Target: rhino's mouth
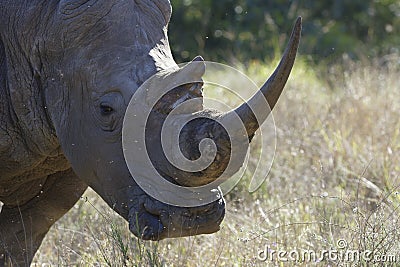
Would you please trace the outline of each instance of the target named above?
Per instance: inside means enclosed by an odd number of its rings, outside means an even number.
[[[132,209],[129,212],[129,228],[134,234],[144,240],[161,240],[167,238],[190,236],[194,235],[214,233],[220,229],[220,225],[225,215],[225,203],[223,198],[206,205],[198,207],[178,207],[165,204],[151,198],[148,196],[142,205],[140,210]]]

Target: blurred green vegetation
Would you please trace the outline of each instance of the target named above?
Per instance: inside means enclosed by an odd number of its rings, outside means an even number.
[[[174,55],[178,61],[187,61],[199,54],[204,56],[208,60],[230,62],[238,60],[246,64],[253,60],[268,61],[281,53],[290,35],[291,28],[297,16],[303,16],[303,34],[300,52],[314,63],[335,63],[343,58],[357,59],[371,57],[375,58],[386,54],[398,54],[400,49],[400,0],[345,0],[325,1],[303,0],[277,0],[273,1],[257,0],[220,0],[216,1],[208,0],[172,0],[173,12],[169,30],[169,37]]]

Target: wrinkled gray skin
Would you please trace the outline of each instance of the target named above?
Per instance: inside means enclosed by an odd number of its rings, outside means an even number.
[[[117,212],[128,221],[130,230],[137,236],[147,240],[160,240],[164,238],[217,232],[224,215],[224,199],[196,208],[185,208],[166,205],[146,195],[134,182],[124,160],[121,141],[121,132],[124,113],[133,93],[144,81],[158,71],[177,67],[172,57],[167,39],[166,30],[171,13],[170,3],[166,0],[89,1],[85,0],[29,0],[0,0],[0,11],[0,201],[4,203],[0,215],[0,265],[28,265],[52,224],[67,212],[76,202],[89,185]],[[207,183],[224,168],[226,155],[229,151],[223,131],[217,129],[210,122],[198,121],[196,125],[186,128],[183,135],[182,151],[191,159],[196,142],[185,142],[185,136],[191,140],[200,140],[215,130],[216,141],[223,151],[211,171],[194,175],[186,173],[173,174],[163,157],[153,160],[164,177],[182,185],[193,186]],[[286,81],[295,58],[300,32],[299,20],[296,33],[282,63],[284,67],[274,73],[272,84],[264,86],[260,91],[273,108]],[[183,93],[165,97],[153,112],[145,132],[157,132],[163,118],[191,85],[178,88]],[[242,119],[248,119],[248,132],[250,139],[258,126],[253,115],[244,105],[237,110]],[[201,97],[201,89],[189,92],[189,97]],[[193,73],[195,79],[201,79],[202,70]],[[148,150],[157,151],[160,144],[155,144]]]

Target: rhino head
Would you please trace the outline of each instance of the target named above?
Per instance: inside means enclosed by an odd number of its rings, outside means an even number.
[[[185,126],[180,137],[181,151],[189,159],[195,159],[199,156],[198,144],[205,138],[212,138],[218,149],[214,162],[206,169],[199,172],[189,172],[177,169],[169,163],[163,152],[160,143],[160,131],[163,121],[176,104],[194,98],[202,98],[201,79],[204,72],[204,65],[200,57],[180,69],[172,58],[167,36],[167,27],[171,14],[171,7],[168,0],[102,1],[65,0],[52,7],[56,14],[46,23],[43,40],[38,40],[42,61],[39,70],[49,117],[63,151],[76,174],[98,193],[107,203],[129,222],[130,230],[136,235],[147,240],[158,240],[169,237],[176,237],[217,232],[225,214],[225,205],[222,197],[208,204],[197,207],[179,207],[163,203],[149,196],[136,184],[125,162],[122,146],[122,131],[124,116],[128,105],[136,90],[153,75],[164,71],[183,74],[198,82],[180,85],[160,99],[153,108],[146,126],[146,138],[150,157],[156,168],[164,178],[176,184],[189,187],[205,185],[215,180],[224,170],[228,164],[231,147],[226,131],[215,123],[211,118],[216,117],[228,120],[233,116],[239,116],[245,125],[246,135],[239,138],[250,139],[259,126],[259,121],[265,119],[276,103],[287,80],[295,59],[300,36],[301,20],[297,21],[287,49],[277,69],[254,97],[233,111],[222,114],[203,109],[201,105],[194,106],[187,113],[206,112],[209,118],[194,120]],[[258,109],[255,113],[248,107],[250,103]]]

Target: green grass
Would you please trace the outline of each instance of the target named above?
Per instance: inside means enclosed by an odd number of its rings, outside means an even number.
[[[301,59],[297,61],[289,82],[274,111],[278,142],[274,163],[268,179],[259,190],[251,194],[247,192],[248,181],[242,181],[227,197],[227,214],[220,231],[216,234],[151,242],[140,241],[128,232],[127,223],[111,211],[93,191],[89,190],[70,212],[57,222],[48,234],[35,258],[35,263],[57,265],[140,266],[335,266],[345,261],[324,261],[320,263],[300,262],[259,261],[257,254],[266,247],[275,250],[314,250],[318,252],[325,249],[342,251],[336,242],[341,239],[346,240],[348,249],[364,251],[369,250],[381,255],[397,255],[398,263],[386,263],[385,267],[400,265],[399,196],[400,174],[400,111],[399,58],[384,64],[348,62],[344,65],[329,69],[329,74],[322,75]],[[261,66],[254,63],[245,72],[259,84],[268,76],[274,66]],[[358,266],[385,265],[381,263],[361,261]]]

